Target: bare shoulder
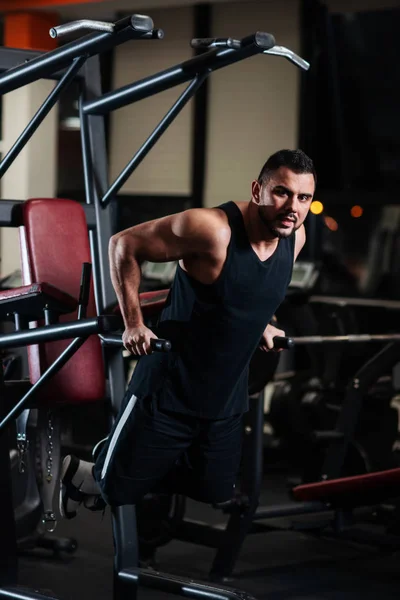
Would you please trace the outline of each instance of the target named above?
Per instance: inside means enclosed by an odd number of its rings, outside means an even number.
[[[176,236],[181,237],[191,237],[203,240],[211,244],[220,242],[227,238],[229,242],[230,234],[230,228],[226,214],[221,210],[217,208],[197,208],[195,209],[189,209],[180,213],[174,221],[173,226],[173,231]]]

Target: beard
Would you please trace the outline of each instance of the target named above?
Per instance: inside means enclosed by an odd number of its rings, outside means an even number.
[[[269,219],[265,213],[262,209],[264,207],[258,207],[258,213],[260,218],[264,225],[274,237],[280,239],[284,239],[290,237],[301,225],[297,225],[297,220],[294,215],[295,214],[290,213],[282,215],[274,219]],[[286,227],[280,222],[286,218],[294,219],[292,227]]]

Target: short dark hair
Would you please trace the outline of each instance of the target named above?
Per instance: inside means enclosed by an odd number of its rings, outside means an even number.
[[[271,174],[283,166],[288,168],[297,174],[308,173],[312,174],[314,176],[315,184],[317,183],[317,177],[314,165],[312,159],[307,156],[301,149],[294,150],[284,149],[278,151],[270,156],[262,168],[258,178],[258,181],[261,185],[266,183],[270,178]]]

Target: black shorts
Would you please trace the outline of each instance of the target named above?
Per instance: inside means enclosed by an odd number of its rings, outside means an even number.
[[[181,494],[206,503],[217,503],[227,501],[233,497],[241,458],[242,426],[242,414],[218,420],[209,420],[159,409],[154,398],[137,399],[133,396],[134,405],[125,421],[129,426],[129,431],[122,436],[122,427],[114,429],[99,456],[95,469],[96,478],[99,482],[105,502],[112,505],[136,504],[148,493],[158,491],[167,491]],[[119,451],[113,456],[116,447]]]

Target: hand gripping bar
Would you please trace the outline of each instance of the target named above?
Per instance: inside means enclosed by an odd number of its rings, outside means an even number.
[[[173,346],[169,340],[161,339],[150,339],[150,345],[153,352],[169,352]],[[99,334],[99,338],[108,346],[123,346],[122,341],[122,336],[117,334]]]

